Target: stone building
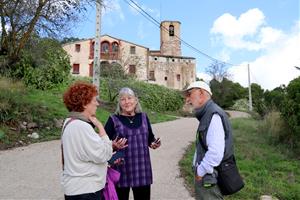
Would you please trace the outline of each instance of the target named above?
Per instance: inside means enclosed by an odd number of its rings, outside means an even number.
[[[127,41],[107,35],[101,36],[100,58],[101,62],[116,63],[120,64],[124,69],[126,73],[133,74],[139,80],[145,81],[175,89],[181,89],[191,82],[195,81],[196,75],[196,62],[195,58],[183,56],[181,54],[180,27],[181,23],[177,21],[162,21],[160,28],[160,50],[150,50],[149,48]],[[94,39],[86,39],[69,43],[63,45],[63,49],[68,53],[72,67],[71,72],[73,75],[86,76],[93,76],[94,46]]]

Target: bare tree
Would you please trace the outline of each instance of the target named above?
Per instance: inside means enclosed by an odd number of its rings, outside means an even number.
[[[7,56],[9,65],[15,63],[20,57],[20,53],[30,38],[30,36],[34,33],[40,36],[56,36],[68,29],[72,23],[79,19],[79,14],[83,15],[87,5],[93,3],[93,0],[0,0],[0,6],[1,24],[0,31],[1,35],[0,52],[0,56]]]
[[[231,75],[228,72],[226,68],[226,66],[225,64],[221,62],[216,61],[211,64],[211,65],[206,68],[206,72],[214,79],[220,82],[225,78],[229,79]]]

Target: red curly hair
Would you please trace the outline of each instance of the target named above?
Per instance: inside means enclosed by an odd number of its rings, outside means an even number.
[[[83,112],[84,110],[84,106],[90,103],[91,102],[93,97],[98,95],[97,87],[92,84],[84,82],[76,82],[76,83],[70,86],[63,96],[63,100],[65,105],[68,110],[68,111],[79,112]]]

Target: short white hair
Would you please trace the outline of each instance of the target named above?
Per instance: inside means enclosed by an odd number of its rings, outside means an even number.
[[[132,89],[127,87],[123,87],[125,88],[121,88],[119,92],[118,97],[117,107],[115,113],[115,114],[120,115],[122,113],[122,109],[120,105],[120,99],[123,95],[127,95],[130,96],[135,97],[135,98],[137,102],[135,109],[135,113],[141,113],[142,111],[141,105],[140,105],[138,97],[137,97]]]

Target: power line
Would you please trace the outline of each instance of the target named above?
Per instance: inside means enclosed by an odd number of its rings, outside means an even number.
[[[136,10],[141,14],[148,20],[152,23],[160,28],[160,22],[159,22],[148,13],[135,2],[132,0],[124,0],[127,4]],[[211,60],[211,61],[226,64],[224,65],[239,66],[234,64],[219,60],[209,55],[198,49],[192,45],[182,39],[176,35],[173,35],[178,39],[184,44],[191,49],[200,54],[206,57]],[[168,32],[170,31],[165,27],[163,25],[162,30]],[[135,5],[132,5],[133,4]]]

